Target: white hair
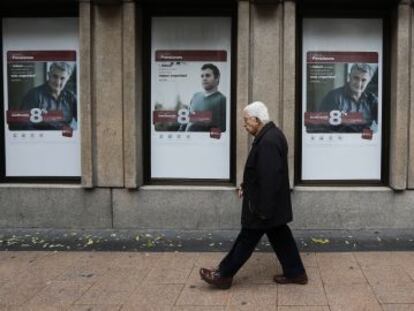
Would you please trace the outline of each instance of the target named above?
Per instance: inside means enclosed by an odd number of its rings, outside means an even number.
[[[269,116],[268,109],[264,103],[259,101],[255,101],[245,107],[243,111],[247,113],[250,117],[255,117],[260,120],[261,123],[265,124],[269,122]]]

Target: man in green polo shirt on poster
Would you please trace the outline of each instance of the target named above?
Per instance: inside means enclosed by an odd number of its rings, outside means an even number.
[[[214,64],[208,63],[201,66],[201,77],[202,87],[204,88],[204,92],[198,92],[194,94],[191,100],[189,109],[190,115],[199,112],[211,111],[211,122],[198,122],[196,121],[190,122],[180,128],[181,131],[194,132],[208,132],[212,129],[219,129],[221,133],[226,131],[226,98],[222,93],[218,91],[218,86],[220,78],[220,71]]]

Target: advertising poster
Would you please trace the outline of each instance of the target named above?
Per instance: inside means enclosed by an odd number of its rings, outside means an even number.
[[[151,80],[151,178],[230,179],[230,107],[231,19],[223,17],[194,18],[190,17],[158,17],[152,19]]]
[[[76,60],[76,51],[7,51],[7,57],[8,99],[7,124],[10,131],[61,130],[63,136],[70,137],[77,128]]]
[[[80,154],[78,76],[77,60],[78,50],[77,20],[73,18],[12,18],[3,20],[3,62],[4,100],[4,125],[6,148],[6,176],[15,177],[22,176],[41,177],[73,177],[80,176]]]
[[[305,19],[304,26],[303,48],[302,101],[302,180],[379,180],[381,176],[382,106],[382,20],[348,19]],[[323,26],[328,22],[333,26],[328,28]]]
[[[305,113],[305,125],[307,133],[361,133],[361,139],[372,139],[373,133],[377,132],[378,116],[378,52],[335,52],[309,51],[307,55],[307,109]]]

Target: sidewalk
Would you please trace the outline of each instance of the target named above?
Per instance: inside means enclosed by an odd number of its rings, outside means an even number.
[[[277,285],[272,282],[272,275],[280,272],[280,267],[275,263],[274,254],[256,252],[237,275],[231,289],[224,291],[211,288],[198,277],[199,266],[215,266],[225,253],[217,252],[203,253],[177,252],[80,252],[20,251],[16,252],[2,251],[0,255],[0,310],[37,310],[41,311],[58,310],[84,311],[89,310],[140,310],[175,310],[202,311],[237,310],[319,311],[350,310],[361,311],[366,310],[405,311],[414,310],[414,252],[369,252],[301,253],[310,279],[309,285]]]

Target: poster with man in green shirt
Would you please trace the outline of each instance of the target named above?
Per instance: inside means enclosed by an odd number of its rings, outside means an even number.
[[[226,132],[226,98],[218,89],[220,78],[220,71],[213,63],[206,63],[201,68],[201,83],[204,91],[195,93],[190,101],[189,110],[190,116],[198,113],[209,112],[209,118],[202,120],[192,120],[180,127],[180,130],[192,132],[201,132],[210,131],[215,128],[221,132]]]

